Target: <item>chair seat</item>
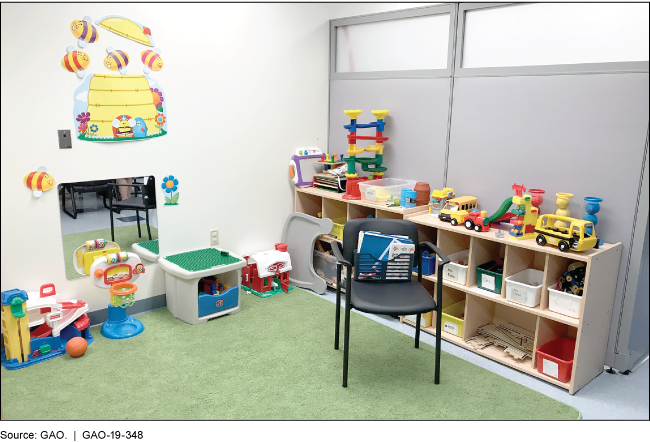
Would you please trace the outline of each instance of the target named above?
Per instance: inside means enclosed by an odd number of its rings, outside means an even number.
[[[436,304],[434,299],[418,281],[384,283],[364,282],[352,280],[351,303],[352,307],[358,310],[369,313],[388,315],[409,315],[429,312],[435,310]]]
[[[113,202],[112,204],[114,208],[129,208],[135,210],[144,210],[148,208],[153,208],[148,206],[144,204],[142,197],[132,197],[127,199],[119,201]]]

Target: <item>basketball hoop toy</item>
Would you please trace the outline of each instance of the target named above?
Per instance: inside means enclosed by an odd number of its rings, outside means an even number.
[[[108,306],[108,318],[101,327],[101,335],[110,339],[123,339],[132,337],[144,332],[144,326],[139,320],[126,314],[126,307],[134,305],[137,286],[133,283],[145,269],[136,253],[120,252],[110,254],[96,260],[91,266],[90,273],[93,284],[100,288],[108,288],[110,296],[110,302]]]

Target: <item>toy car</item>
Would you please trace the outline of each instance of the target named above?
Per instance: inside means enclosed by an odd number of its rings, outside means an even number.
[[[453,226],[457,226],[458,224],[462,224],[469,213],[472,209],[476,209],[477,205],[477,198],[470,196],[462,196],[464,197],[455,198],[448,200],[438,216],[441,221],[450,222]]]
[[[592,222],[558,215],[542,215],[537,221],[534,232],[538,234],[536,238],[537,245],[543,246],[549,243],[556,245],[560,251],[565,252],[571,250],[578,251],[582,251],[594,248],[598,248],[599,241],[595,234],[595,230]],[[591,230],[594,234],[590,235],[586,233],[587,228],[591,228]]]

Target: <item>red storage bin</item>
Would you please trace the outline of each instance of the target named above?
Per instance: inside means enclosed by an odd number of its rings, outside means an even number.
[[[562,382],[568,382],[571,377],[576,341],[566,337],[560,337],[537,348],[537,368],[539,372]]]

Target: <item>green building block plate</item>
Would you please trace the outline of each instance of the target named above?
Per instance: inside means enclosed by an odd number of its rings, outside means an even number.
[[[159,253],[159,246],[158,239],[154,240],[153,240],[135,243],[139,246],[149,251],[154,254],[158,255]]]
[[[181,253],[165,257],[166,260],[177,265],[187,271],[195,272],[198,271],[207,270],[219,266],[223,266],[240,262],[240,259],[230,256],[225,256],[221,255],[221,251],[213,248],[204,249]]]

